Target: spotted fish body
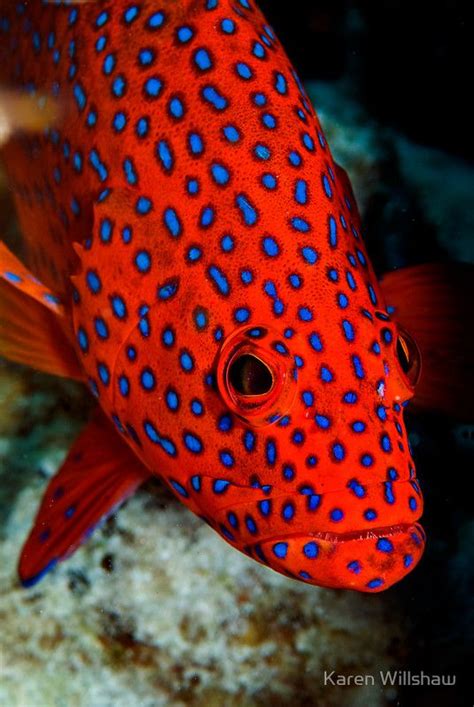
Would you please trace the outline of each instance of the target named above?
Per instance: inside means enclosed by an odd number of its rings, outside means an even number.
[[[54,96],[64,110],[61,124],[40,136],[20,136],[5,148],[4,156],[18,208],[28,266],[64,303],[66,336],[70,334],[85,380],[119,435],[147,471],[161,477],[185,505],[206,520],[231,545],[278,572],[313,584],[372,592],[385,589],[408,573],[423,555],[424,533],[416,522],[423,508],[402,416],[403,404],[414,392],[397,359],[397,324],[391,320],[361,239],[359,217],[345,173],[333,161],[317,117],[283,49],[253,1],[241,0],[191,0],[168,2],[118,0],[67,7],[22,2],[0,12],[1,82]],[[230,371],[240,356],[271,375],[271,387],[254,396],[234,385]],[[44,541],[33,530],[30,550]]]

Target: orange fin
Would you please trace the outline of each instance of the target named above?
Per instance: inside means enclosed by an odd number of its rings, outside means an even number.
[[[413,404],[418,408],[433,409],[467,421],[473,418],[474,412],[472,393],[474,386],[474,338],[472,330],[472,310],[474,299],[474,266],[466,263],[446,263],[442,264],[426,264],[399,270],[386,275],[382,280],[381,284],[388,305],[395,308],[395,320],[413,336],[422,354],[421,378],[416,388]]]
[[[97,413],[77,439],[61,468],[50,482],[45,493],[32,530],[22,550],[19,565],[20,580],[25,587],[32,586],[59,562],[67,558],[84,542],[88,539],[96,527],[117,509],[150,475],[148,471],[118,434],[102,413]]]
[[[24,364],[45,372],[65,377],[83,380],[84,376],[71,343],[66,334],[67,322],[63,306],[57,297],[33,276],[29,270],[12,254],[4,244],[0,242],[0,355],[19,363]]]

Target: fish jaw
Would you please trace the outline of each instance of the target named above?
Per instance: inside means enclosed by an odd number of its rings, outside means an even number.
[[[421,525],[417,523],[383,527],[359,532],[337,533],[323,533],[319,532],[286,536],[281,538],[273,538],[249,548],[251,556],[279,572],[314,585],[337,589],[348,589],[368,593],[384,591],[399,581],[416,567],[423,554],[425,543],[425,534]]]

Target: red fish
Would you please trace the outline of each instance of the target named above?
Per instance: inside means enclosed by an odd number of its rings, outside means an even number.
[[[247,0],[185,0],[178,2],[118,1],[65,6],[18,2],[0,12],[0,74],[3,84],[31,95],[50,95],[61,107],[61,122],[40,134],[18,133],[2,150],[23,233],[24,265],[2,245],[0,351],[8,358],[87,383],[98,402],[98,410],[49,486],[18,565],[22,583],[29,587],[87,538],[103,517],[110,513],[150,475],[158,475],[182,501],[235,548],[284,575],[317,585],[377,592],[397,582],[417,564],[423,552],[422,501],[402,416],[403,405],[413,394],[420,367],[416,345],[390,316],[361,238],[359,217],[346,174],[334,163],[315,112],[282,47],[253,1]]]

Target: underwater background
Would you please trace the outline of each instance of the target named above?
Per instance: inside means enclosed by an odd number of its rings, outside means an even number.
[[[378,596],[314,588],[279,576],[233,550],[156,482],[149,483],[97,532],[89,543],[38,585],[26,591],[18,586],[15,564],[48,478],[55,472],[88,415],[92,402],[83,387],[0,361],[0,704],[10,707],[158,707],[162,705],[235,706],[260,705],[460,705],[473,703],[472,683],[474,527],[470,486],[474,460],[474,427],[467,422],[427,413],[405,415],[426,504],[423,523],[428,536],[427,551],[418,568],[399,584]],[[314,103],[335,158],[350,174],[363,219],[365,239],[377,274],[423,261],[474,261],[473,222],[474,171],[471,116],[467,108],[473,29],[464,3],[446,0],[433,4],[393,0],[377,2],[261,0],[261,6],[300,73]],[[455,686],[338,686],[324,685],[324,671],[371,676],[390,669],[457,676]],[[6,186],[0,175],[0,229],[10,243],[15,242],[15,218]],[[472,322],[466,321],[466,337],[471,336]]]

